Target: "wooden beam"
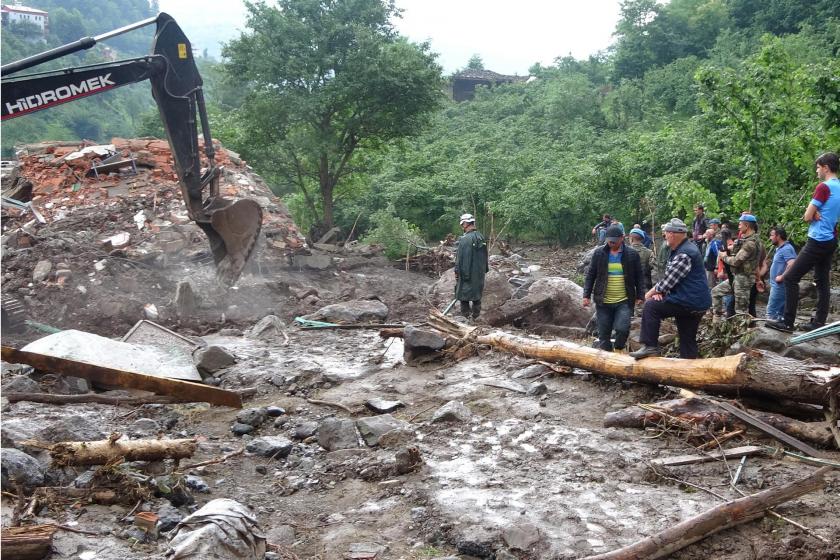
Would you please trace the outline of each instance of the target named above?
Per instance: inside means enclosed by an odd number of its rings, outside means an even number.
[[[42,371],[83,378],[99,384],[129,389],[140,389],[171,397],[179,402],[207,402],[211,404],[241,408],[243,403],[238,393],[196,383],[152,376],[140,373],[99,366],[73,360],[24,351],[2,345],[0,352],[3,360],[9,363],[26,364]]]
[[[725,450],[722,452],[719,450],[709,452],[703,455],[684,455],[665,458],[653,459],[650,463],[657,466],[667,466],[665,467],[684,465],[715,461],[724,458],[736,458],[743,457],[765,452],[766,448],[759,446],[742,446]]]

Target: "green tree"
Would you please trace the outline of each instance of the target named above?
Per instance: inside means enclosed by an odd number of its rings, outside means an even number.
[[[271,168],[287,187],[292,187],[302,192],[309,210],[325,228],[333,226],[336,191],[345,177],[361,170],[354,155],[359,150],[377,150],[390,141],[419,133],[430,114],[441,102],[442,73],[427,45],[415,45],[398,36],[389,20],[398,12],[393,4],[377,0],[281,0],[277,8],[261,3],[248,3],[248,31],[224,48],[229,75],[247,85],[249,93],[239,113],[244,144],[237,148],[258,168]],[[311,191],[318,189],[318,199]]]
[[[467,69],[476,70],[483,70],[485,69],[483,61],[480,55],[474,54],[469,60],[466,67]]]

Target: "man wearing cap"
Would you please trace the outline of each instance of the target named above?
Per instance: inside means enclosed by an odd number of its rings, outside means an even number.
[[[721,260],[728,265],[733,274],[733,283],[722,282],[712,289],[712,304],[715,320],[719,320],[724,315],[723,298],[730,294],[734,295],[735,303],[735,312],[749,314],[750,293],[756,281],[755,275],[761,256],[760,243],[757,233],[758,226],[756,216],[745,212],[739,217],[738,229],[740,236],[733,245],[732,250],[720,248],[724,255]]]
[[[630,247],[634,249],[639,254],[642,271],[644,287],[644,292],[652,287],[652,272],[656,265],[656,262],[652,250],[645,246],[644,241],[646,236],[644,232],[639,228],[634,227],[630,232],[629,238],[630,242]]]
[[[643,292],[643,279],[639,254],[625,245],[623,232],[617,225],[611,225],[606,231],[606,244],[595,250],[585,280],[583,294],[583,304],[586,308],[591,304],[590,297],[594,294],[599,341],[599,348],[608,351],[624,349],[629,335],[633,307]],[[615,344],[610,340],[615,332]]]
[[[645,294],[646,301],[643,308],[640,338],[643,347],[630,355],[637,359],[660,355],[658,341],[661,319],[674,316],[678,331],[681,358],[692,359],[697,358],[699,354],[696,338],[696,334],[703,315],[710,306],[711,301],[703,265],[703,258],[697,246],[688,239],[688,227],[681,219],[673,218],[663,228],[670,255],[663,278]]]
[[[809,224],[807,241],[791,267],[784,275],[785,297],[784,317],[782,321],[766,323],[768,327],[788,332],[792,332],[796,318],[799,296],[799,282],[806,273],[813,270],[817,293],[817,300],[815,312],[811,320],[799,328],[808,331],[824,326],[829,311],[830,291],[830,273],[833,256],[838,246],[837,231],[837,224],[840,219],[840,180],[837,175],[840,168],[840,157],[835,153],[829,152],[818,157],[815,163],[817,176],[820,181],[802,219]]]
[[[476,230],[474,216],[470,214],[463,214],[460,219],[460,224],[464,232],[463,236],[459,239],[456,253],[455,272],[456,279],[455,298],[460,301],[461,313],[466,318],[477,319],[480,313],[482,293],[484,288],[485,276],[489,270],[487,245],[485,239],[481,233]]]

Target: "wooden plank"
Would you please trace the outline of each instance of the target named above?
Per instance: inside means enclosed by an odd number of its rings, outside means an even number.
[[[179,380],[164,378],[95,365],[68,359],[55,357],[32,352],[23,351],[2,345],[0,353],[3,360],[10,363],[27,364],[39,370],[71,376],[80,377],[96,383],[128,389],[140,389],[171,397],[180,402],[207,402],[211,404],[241,408],[242,402],[240,394],[210,386]]]
[[[684,455],[651,460],[651,464],[659,466],[675,466],[693,464],[718,460],[722,458],[737,458],[765,452],[766,448],[761,446],[743,446],[725,450],[722,452],[719,450],[700,455]]]
[[[824,454],[811,446],[771,426],[765,422],[727,402],[710,399],[708,400],[732,414],[751,426],[812,457],[823,458],[827,458]]]

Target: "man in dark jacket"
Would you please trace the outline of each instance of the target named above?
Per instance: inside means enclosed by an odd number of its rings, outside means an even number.
[[[583,304],[587,308],[591,302],[590,297],[594,295],[600,349],[608,351],[624,349],[629,335],[633,307],[644,291],[644,283],[641,262],[638,252],[624,245],[624,236],[619,226],[610,226],[606,231],[606,244],[595,251],[585,280]],[[610,341],[615,331],[615,342]]]
[[[458,243],[456,255],[455,272],[456,279],[455,298],[460,301],[461,313],[465,318],[477,319],[481,310],[481,301],[486,274],[489,270],[487,245],[485,239],[481,233],[476,230],[474,217],[470,214],[463,214],[460,219],[460,224],[464,232]]]
[[[705,233],[709,226],[705,213],[704,206],[701,204],[697,204],[694,209],[695,217],[692,226],[692,239],[700,251],[701,255],[704,255],[706,242],[705,237]]]
[[[661,319],[674,316],[677,326],[680,348],[680,357],[690,359],[697,358],[699,354],[696,338],[696,334],[702,317],[711,305],[711,297],[706,278],[702,256],[696,245],[688,239],[688,229],[685,223],[675,217],[663,227],[671,253],[663,278],[645,294],[646,301],[643,309],[640,340],[643,346],[640,350],[629,354],[637,359],[660,355],[658,341]]]

